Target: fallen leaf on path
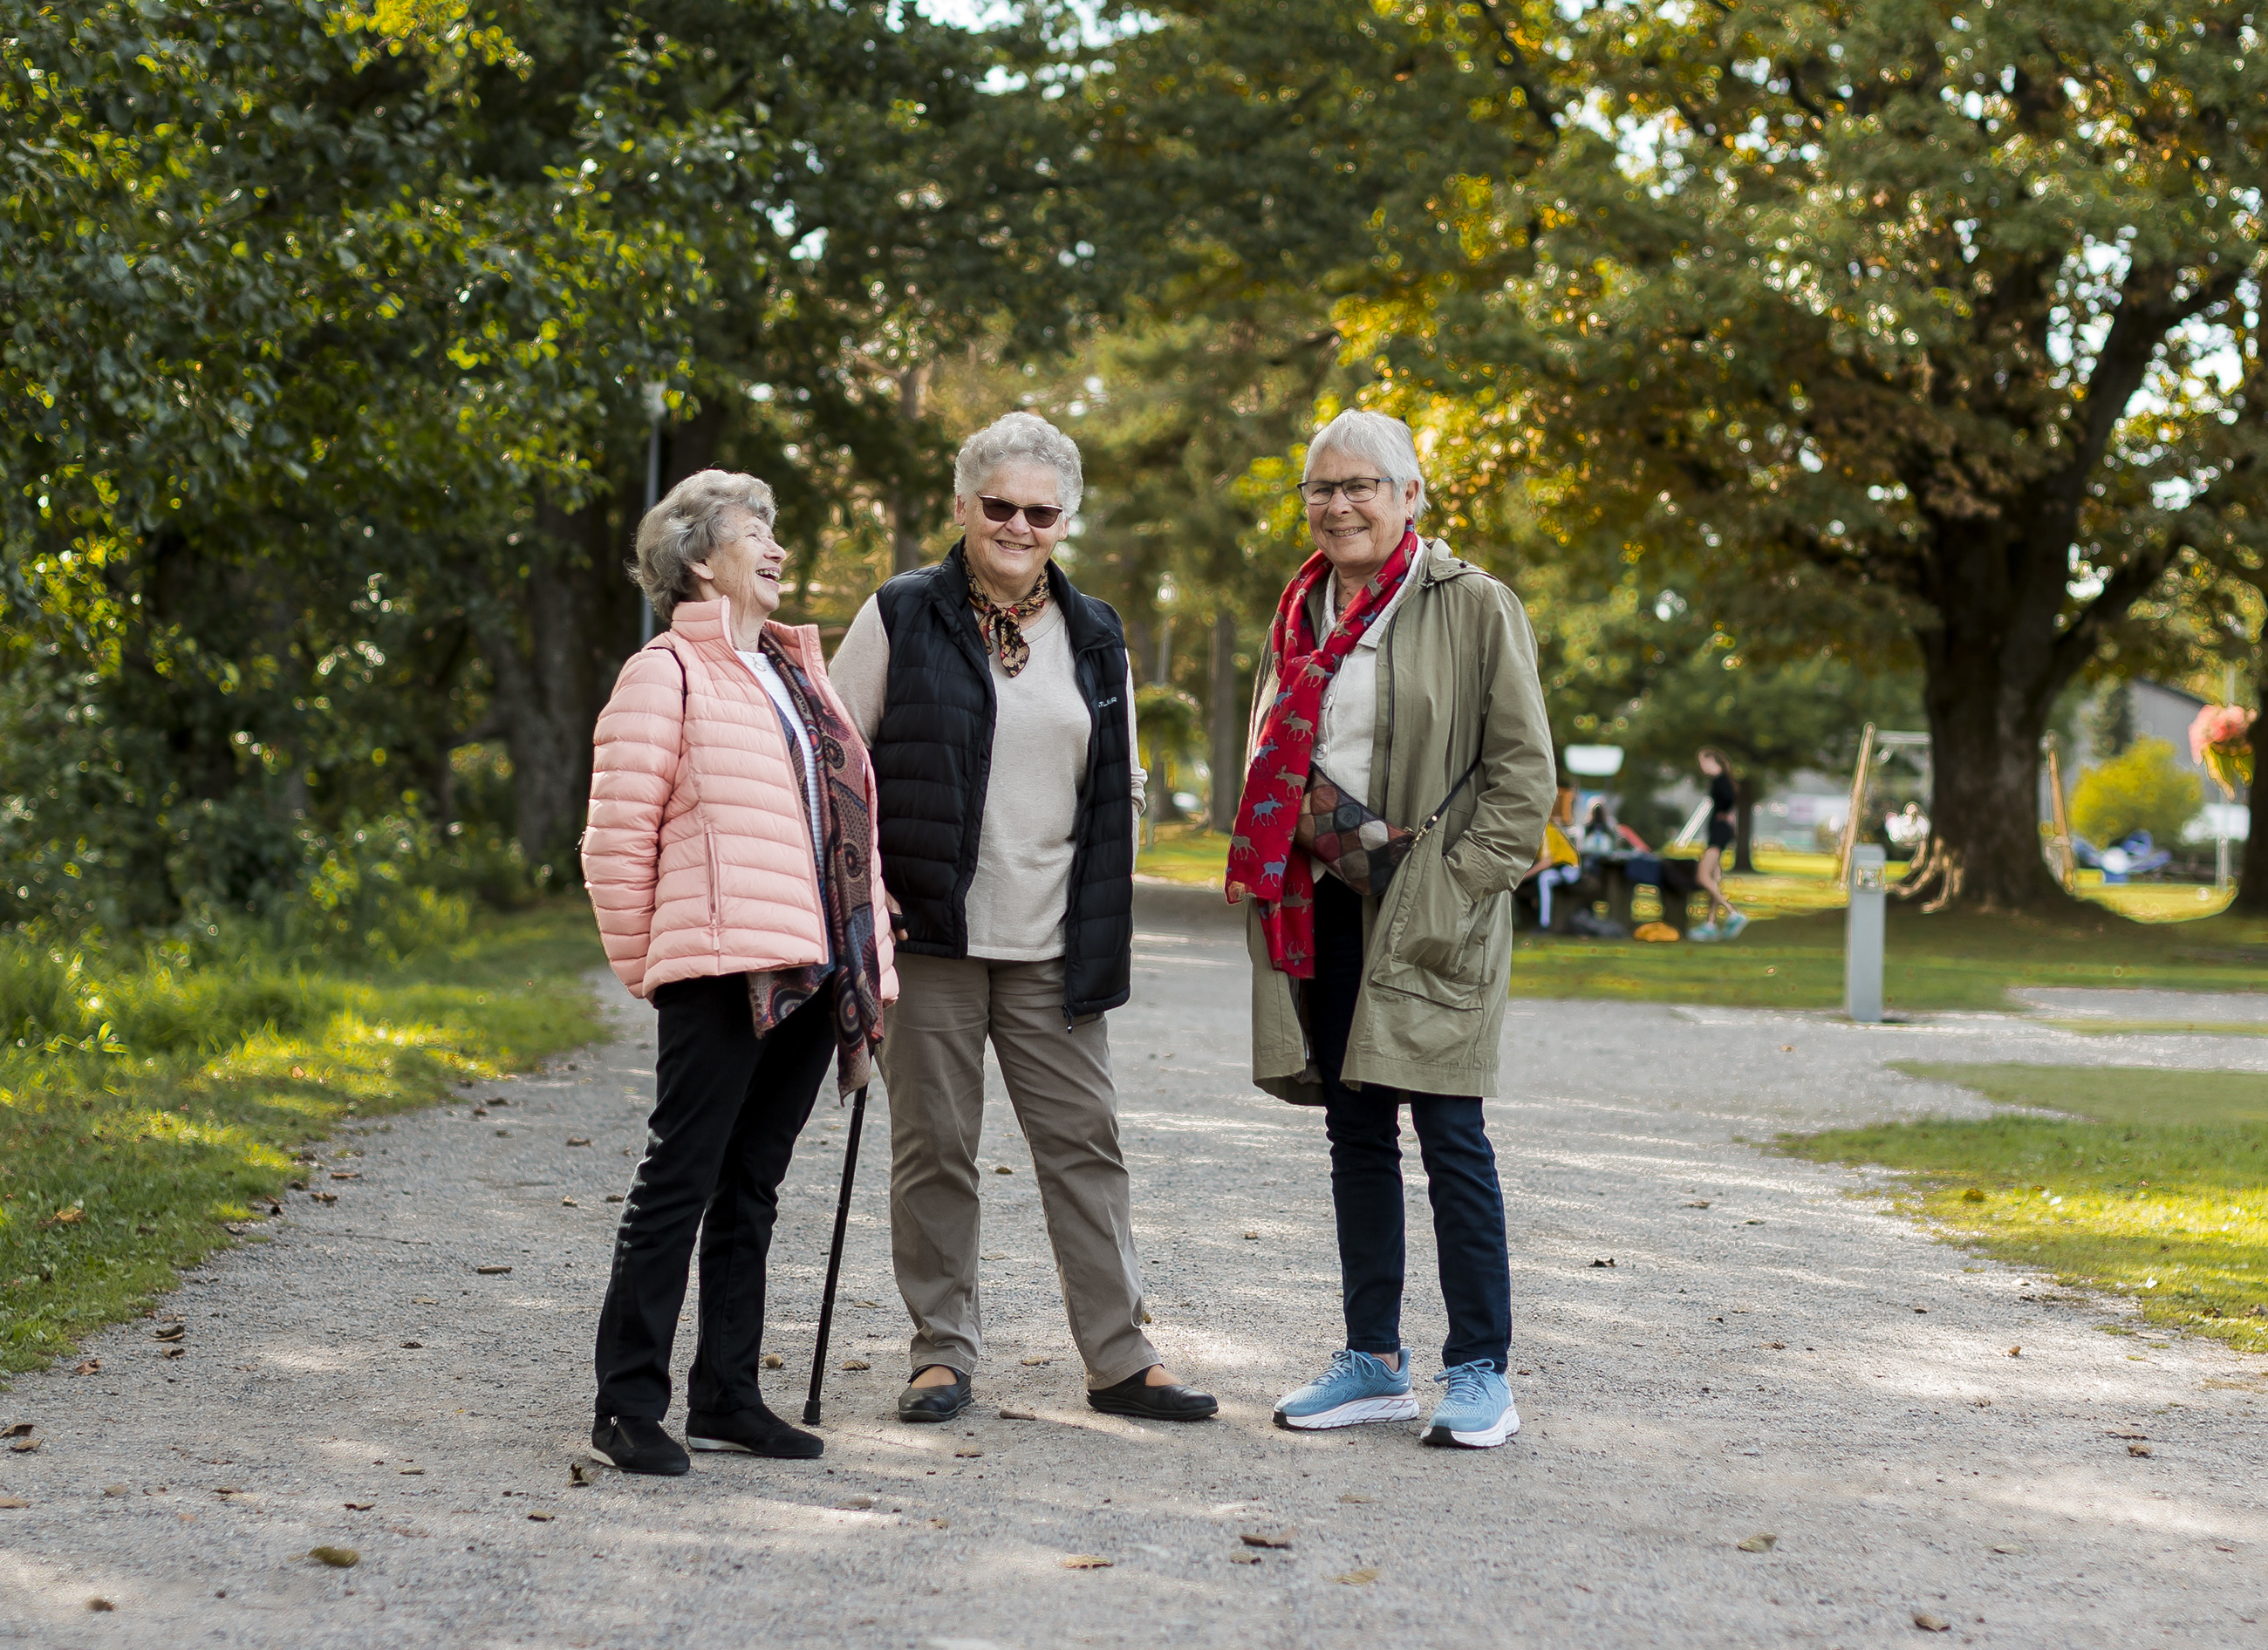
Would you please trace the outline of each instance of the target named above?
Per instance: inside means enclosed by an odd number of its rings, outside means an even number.
[[[334,1181],[354,1181],[361,1179],[364,1176],[358,1171],[348,1171],[334,1170],[329,1172],[328,1178]]]
[[[1794,1052],[1794,1045],[1779,1045],[1779,1052]],[[1768,972],[1772,971],[1767,970]]]
[[[2145,1432],[2131,1429],[2114,1429],[2107,1432],[2106,1436],[2117,1439],[2141,1440],[2148,1436]]]
[[[477,1275],[498,1275],[508,1274],[513,1270],[510,1265],[488,1265],[476,1266],[474,1270]]]
[[[1257,1565],[1262,1561],[1257,1552],[1239,1550],[1230,1555],[1230,1562],[1236,1564],[1248,1566]]]
[[[1950,1624],[1948,1621],[1929,1612],[1918,1611],[1913,1614],[1912,1620],[1915,1626],[1924,1631],[1937,1632],[1949,1632]]]
[[[1997,1544],[1991,1547],[1990,1551],[1995,1554],[2007,1556],[2020,1555],[2022,1551],[2021,1547],[2010,1544]]]
[[[2148,1457],[2153,1455],[2152,1447],[2146,1443],[2130,1443],[2127,1447],[2129,1456]]]
[[[1750,1218],[1744,1221],[1743,1224],[1753,1225],[1759,1225],[1766,1223],[1762,1218]]]
[[[183,1338],[186,1332],[186,1324],[177,1320],[161,1326],[153,1332],[153,1338],[161,1340],[173,1340]]]
[[[1005,1164],[996,1165],[992,1172],[996,1175],[1013,1175],[1016,1171],[1012,1166]]]
[[[1036,1413],[1032,1411],[1002,1405],[998,1412],[999,1418],[1007,1420],[1034,1421],[1038,1419]]]
[[[400,1346],[403,1349],[423,1349],[424,1344],[415,1339],[402,1341]]]
[[[342,1504],[346,1510],[371,1510],[374,1507],[375,1502],[349,1502]]]
[[[562,1206],[568,1207],[579,1207],[578,1201],[571,1196],[563,1196],[561,1200]]]
[[[767,1369],[778,1369],[784,1368],[784,1360],[779,1353],[764,1353],[760,1360],[761,1367]]]
[[[86,1601],[86,1608],[89,1611],[99,1613],[114,1612],[116,1606],[111,1600],[99,1596],[92,1596]]]
[[[84,1375],[99,1373],[103,1368],[101,1360],[98,1358],[88,1358],[77,1366],[73,1371],[74,1375]]]
[[[309,1193],[311,1200],[325,1204],[335,1204],[338,1200],[338,1195],[334,1192],[316,1191]]]
[[[553,1522],[556,1516],[554,1513],[545,1510],[532,1510],[526,1515],[529,1522]]]
[[[856,1299],[851,1303],[855,1308],[873,1309],[878,1308],[880,1303],[872,1299]]]
[[[1774,1533],[1758,1533],[1737,1544],[1737,1550],[1750,1552],[1764,1552],[1774,1550],[1778,1537]]]
[[[494,1131],[497,1137],[509,1137],[511,1131],[506,1128],[499,1127]]]
[[[1291,1547],[1296,1530],[1288,1529],[1278,1532],[1240,1532],[1240,1541],[1248,1547],[1284,1550]]]
[[[341,1569],[352,1567],[359,1563],[359,1552],[354,1549],[331,1545],[319,1545],[310,1549],[306,1556],[310,1558],[329,1566]]]
[[[608,1194],[604,1200],[609,1204],[624,1202],[625,1199],[622,1194]]]
[[[1590,1263],[1590,1266],[1594,1268],[1609,1268],[1616,1266],[1616,1260],[1611,1257],[1605,1258],[1595,1258]]]
[[[869,1510],[874,1506],[874,1498],[870,1495],[853,1495],[836,1504],[836,1510]]]
[[[410,1466],[398,1469],[398,1473],[402,1476],[423,1476],[426,1470],[423,1467]]]
[[[1062,1566],[1068,1569],[1086,1570],[1113,1567],[1114,1561],[1100,1556],[1088,1554],[1067,1557],[1062,1562]]]
[[[1338,1583],[1353,1586],[1369,1585],[1377,1579],[1379,1572],[1375,1567],[1365,1566],[1336,1576],[1333,1579]]]
[[[106,1498],[122,1498],[131,1494],[131,1486],[125,1484],[114,1484],[104,1487],[103,1493]]]
[[[2008,1347],[2006,1355],[2013,1358],[2021,1356],[2021,1346]]]
[[[1705,1209],[1711,1206],[1710,1201],[1704,1199],[1690,1201],[1684,1204],[1684,1207],[1697,1209]]]
[[[867,1360],[846,1360],[839,1366],[843,1371],[860,1371],[871,1369],[872,1366]]]
[[[27,1508],[31,1504],[29,1500],[24,1498],[11,1495],[0,1495],[0,1508],[11,1510]]]
[[[411,1303],[432,1305],[439,1304],[438,1299],[430,1297],[411,1297]]]
[[[593,1142],[589,1137],[568,1137],[565,1143],[570,1148],[589,1147]]]
[[[1037,1367],[1048,1365],[1052,1360],[1048,1356],[1027,1356],[1020,1360],[1024,1367]]]
[[[85,1218],[84,1207],[77,1206],[70,1206],[57,1210],[48,1218],[40,1222],[40,1227],[47,1228],[80,1223]]]
[[[1256,1230],[1247,1230],[1242,1233],[1243,1239],[1248,1241],[1257,1241],[1261,1236],[1260,1232]]]
[[[998,1261],[1008,1258],[1004,1251],[983,1251],[980,1256],[980,1259]]]
[[[971,1459],[982,1457],[984,1452],[980,1448],[963,1448],[954,1450],[955,1458]]]
[[[593,1479],[585,1462],[570,1462],[570,1487],[588,1487],[593,1485]]]
[[[1917,1314],[1926,1314],[1931,1309],[1925,1305],[1916,1304],[1911,1307],[1911,1310]]]

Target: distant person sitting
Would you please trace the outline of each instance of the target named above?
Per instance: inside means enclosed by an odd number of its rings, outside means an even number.
[[[1594,803],[1580,841],[1580,851],[1584,857],[1616,854],[1624,851],[1624,841],[1609,816],[1604,802]]]
[[[1708,782],[1709,811],[1705,847],[1696,879],[1711,901],[1705,920],[1690,932],[1689,938],[1704,942],[1738,936],[1749,920],[1734,907],[1722,889],[1723,854],[1735,843],[1738,804],[1736,789],[1726,757],[1713,747],[1699,750],[1696,759]],[[1727,913],[1721,924],[1716,918],[1719,907]]]

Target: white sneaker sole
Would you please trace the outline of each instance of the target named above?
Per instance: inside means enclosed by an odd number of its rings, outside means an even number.
[[[705,1452],[755,1453],[744,1444],[727,1440],[697,1437],[688,1434],[685,1441],[689,1450]]]
[[[1293,1416],[1279,1410],[1274,1412],[1274,1422],[1280,1428],[1298,1430],[1323,1430],[1378,1421],[1402,1421],[1417,1419],[1420,1410],[1415,1397],[1404,1395],[1357,1400],[1306,1416]]]
[[[1482,1431],[1462,1432],[1439,1426],[1430,1426],[1424,1434],[1424,1443],[1435,1446],[1485,1448],[1499,1447],[1519,1430],[1520,1423],[1515,1408],[1509,1405],[1495,1426]]]

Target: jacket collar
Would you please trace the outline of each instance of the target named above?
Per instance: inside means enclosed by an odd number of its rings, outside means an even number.
[[[681,602],[674,607],[670,628],[672,634],[695,643],[733,647],[729,598],[705,602]],[[789,626],[772,620],[764,625],[764,634],[777,643],[792,661],[809,675],[823,655],[817,626]]]

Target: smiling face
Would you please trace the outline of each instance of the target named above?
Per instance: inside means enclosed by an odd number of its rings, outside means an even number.
[[[1020,600],[1034,589],[1055,548],[1069,532],[1071,516],[1059,514],[1047,529],[1034,527],[1020,510],[1005,524],[990,520],[982,501],[987,497],[1010,503],[1057,509],[1061,504],[1059,477],[1049,465],[1018,460],[1001,466],[983,481],[973,496],[954,498],[954,520],[964,532],[968,565],[977,583],[992,599],[1004,605]]]
[[[724,511],[718,521],[718,541],[706,561],[689,564],[701,586],[701,600],[713,600],[722,597],[730,602],[735,620],[759,625],[778,607],[781,598],[780,576],[785,553],[773,538],[769,525],[747,510],[735,507]]]
[[[1420,483],[1413,480],[1399,483],[1386,481],[1370,498],[1359,503],[1350,502],[1343,490],[1335,490],[1326,502],[1307,504],[1307,517],[1312,541],[1332,564],[1343,587],[1357,587],[1378,573],[1391,556],[1415,514]],[[1334,447],[1314,459],[1305,476],[1307,483],[1343,481],[1379,476],[1377,462]]]

